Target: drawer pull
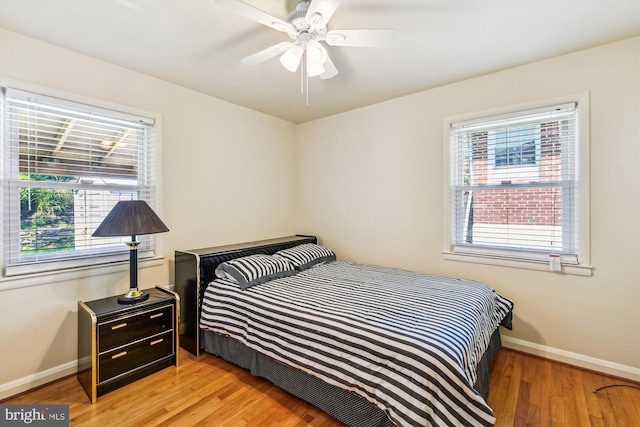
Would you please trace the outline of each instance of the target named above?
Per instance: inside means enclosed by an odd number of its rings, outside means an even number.
[[[127,323],[122,323],[111,327],[112,330],[114,330],[122,328],[127,326]]]
[[[162,342],[163,340],[163,338],[153,341],[150,342],[150,345],[154,345]]]
[[[116,359],[126,355],[127,353],[128,352],[124,351],[123,352],[116,354],[111,357],[112,359]]]
[[[158,317],[162,317],[163,315],[163,313],[156,313],[158,314],[154,314],[150,316],[150,319],[153,319]]]

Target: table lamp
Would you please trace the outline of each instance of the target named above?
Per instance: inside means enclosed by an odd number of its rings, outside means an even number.
[[[170,231],[167,227],[146,202],[142,200],[129,200],[118,202],[92,235],[92,237],[108,237],[131,236],[131,242],[125,243],[129,246],[130,252],[130,287],[129,292],[117,299],[120,304],[131,304],[146,300],[150,295],[138,290],[137,281],[138,267],[137,269],[138,254],[137,252],[140,242],[136,241],[136,235],[142,235],[160,233]]]

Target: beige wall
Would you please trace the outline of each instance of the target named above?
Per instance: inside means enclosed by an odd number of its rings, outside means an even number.
[[[0,29],[0,74],[4,82],[13,79],[59,91],[63,91],[161,114],[163,127],[163,188],[159,213],[171,231],[159,236],[165,258],[159,265],[141,269],[140,288],[171,284],[173,251],[295,234],[295,126],[288,122],[109,64],[5,31]],[[129,285],[126,265],[121,271],[104,275],[97,269],[85,271],[82,278],[67,274],[19,281],[0,280],[0,398],[61,375],[75,372],[76,349],[77,301],[94,299],[126,292]],[[12,289],[27,284],[34,285]]]
[[[515,301],[514,330],[504,332],[506,345],[561,360],[634,378],[640,380],[640,135],[639,128],[640,106],[639,38],[624,41],[437,88],[298,126],[298,232],[316,234],[342,258],[484,281]],[[442,260],[443,247],[443,121],[445,117],[576,94],[590,92],[591,118],[591,245],[593,277],[582,277]]]
[[[0,76],[162,114],[163,128],[163,183],[161,216],[172,231],[160,236],[162,260],[140,271],[141,288],[171,283],[173,250],[313,232],[343,258],[477,279],[487,282],[516,302],[515,331],[506,333],[507,345],[593,367],[640,378],[640,259],[639,96],[638,38],[411,95],[299,126],[106,63],[0,30]],[[583,92],[591,92],[592,195],[592,245],[593,277],[566,276],[442,260],[442,125],[447,116]],[[127,265],[108,275],[99,270],[39,278],[23,283],[0,279],[0,399],[75,371],[77,300],[89,300],[125,292],[128,286]]]

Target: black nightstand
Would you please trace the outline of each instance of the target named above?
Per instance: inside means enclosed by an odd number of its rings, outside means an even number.
[[[177,294],[163,288],[156,288],[147,291],[150,295],[146,301],[128,305],[119,304],[117,296],[86,302],[78,301],[78,378],[93,404],[97,397],[172,365],[178,365],[178,352],[179,298]]]

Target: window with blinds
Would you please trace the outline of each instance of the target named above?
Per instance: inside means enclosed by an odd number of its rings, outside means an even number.
[[[548,261],[550,254],[559,255],[562,264],[578,264],[580,236],[580,195],[578,111],[578,103],[572,102],[564,104],[450,123],[449,150],[450,250],[454,253],[463,253],[492,257],[536,261]]]
[[[131,238],[92,238],[92,233],[119,200],[144,199],[154,208],[155,180],[155,136],[153,119],[105,109],[9,88],[3,88],[3,121],[1,153],[2,167],[2,213],[3,271],[6,276],[98,264],[128,259],[128,248],[124,243]],[[141,257],[153,255],[154,241],[152,236],[140,236],[141,245],[139,251]]]

